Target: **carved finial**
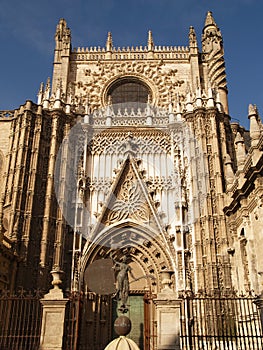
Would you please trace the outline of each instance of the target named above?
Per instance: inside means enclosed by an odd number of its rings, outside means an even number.
[[[153,51],[154,49],[154,44],[152,35],[152,31],[149,30],[148,35],[148,51]]]
[[[234,178],[234,173],[232,167],[232,162],[230,157],[229,154],[226,154],[225,161],[225,174],[227,185],[229,185],[233,184]]]
[[[111,32],[108,32],[108,34],[106,44],[106,51],[112,51],[113,47],[112,35]]]
[[[55,37],[57,44],[57,49],[64,48],[70,48],[71,38],[71,32],[69,28],[67,26],[65,19],[61,18],[57,26],[56,31]],[[63,46],[61,47],[58,42],[62,42]]]
[[[211,11],[208,11],[207,14],[205,22],[205,27],[212,25],[216,26],[216,24]]]
[[[47,80],[44,93],[44,99],[48,100],[50,96],[50,76]]]
[[[195,28],[191,26],[189,30],[189,46],[192,47],[197,47],[197,43],[196,34],[194,29]]]
[[[245,149],[244,140],[240,133],[241,132],[237,132],[235,140],[236,148],[236,156],[237,160],[238,170],[241,170],[245,161],[246,157],[246,153]]]
[[[249,104],[249,113],[248,117],[250,120],[250,132],[251,142],[251,146],[255,147],[257,144],[260,136],[261,130],[260,132],[259,118],[258,111],[256,105]]]
[[[249,104],[249,106],[248,110],[249,116],[254,115],[258,115],[258,110],[256,105]]]
[[[72,103],[73,97],[73,88],[71,82],[68,86],[67,97],[66,103],[69,105]]]
[[[63,35],[65,34],[65,29],[66,31],[67,24],[64,18],[61,18],[59,21],[59,22],[56,29],[56,35],[59,41],[60,40],[61,40]]]
[[[203,44],[203,51],[206,52],[207,52],[208,48],[208,42],[214,41],[215,37],[216,39],[216,43],[215,47],[221,48],[222,44],[222,36],[220,31],[216,24],[211,11],[209,11],[206,18],[205,23],[203,30],[202,42]]]
[[[60,108],[61,106],[62,89],[62,81],[60,78],[57,83],[57,85],[55,95],[55,99],[54,108]]]
[[[44,84],[45,83],[41,82],[39,91],[37,96],[38,96],[37,104],[40,105],[42,103],[44,94]]]
[[[62,89],[62,79],[60,78],[57,83],[56,92],[56,98],[57,100],[61,99]]]

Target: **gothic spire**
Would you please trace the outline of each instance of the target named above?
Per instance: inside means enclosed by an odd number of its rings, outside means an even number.
[[[206,18],[204,27],[202,33],[203,33],[202,37],[203,51],[206,52],[210,52],[211,50],[220,49],[222,48],[222,36],[220,31],[212,15],[212,11],[209,11]]]
[[[223,40],[221,33],[212,15],[211,10],[207,14],[202,34],[202,48],[203,56],[207,64],[207,86],[217,87],[224,112],[228,114],[227,82],[226,77],[224,57]]]

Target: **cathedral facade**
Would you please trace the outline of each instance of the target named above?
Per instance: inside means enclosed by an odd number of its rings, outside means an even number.
[[[170,312],[170,321],[178,316],[178,300],[188,295],[219,298],[262,292],[263,262],[262,253],[263,190],[262,167],[263,128],[256,106],[249,105],[250,131],[233,121],[229,115],[223,43],[222,35],[212,15],[208,11],[202,34],[201,50],[198,45],[194,28],[190,26],[188,47],[157,47],[149,30],[147,46],[120,48],[114,47],[112,36],[108,33],[105,47],[71,48],[71,31],[62,18],[56,28],[53,79],[40,87],[37,104],[29,101],[14,111],[2,111],[0,121],[0,186],[1,192],[0,215],[0,288],[41,288],[48,291],[51,286],[51,270],[62,275],[61,289],[70,292],[81,292],[87,295],[85,321],[89,326],[82,332],[81,349],[102,349],[111,338],[114,300],[99,288],[111,270],[102,262],[121,261],[125,255],[136,279],[130,281],[129,301],[131,318],[135,326],[132,336],[141,349],[174,349],[178,344],[172,333],[177,334],[165,317]],[[101,275],[90,274],[88,269],[99,261]]]

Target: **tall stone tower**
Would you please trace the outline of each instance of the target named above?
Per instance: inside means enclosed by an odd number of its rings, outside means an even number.
[[[9,142],[5,131],[0,153],[1,195],[1,235],[10,241],[16,268],[12,281],[13,286],[50,288],[50,270],[63,271],[63,288],[73,291],[84,291],[89,293],[90,310],[98,310],[89,318],[90,326],[85,336],[106,339],[110,329],[104,327],[99,335],[95,332],[103,318],[112,314],[112,300],[95,295],[84,277],[88,267],[98,260],[113,258],[117,260],[126,255],[135,276],[145,276],[131,283],[130,304],[140,306],[144,299],[149,301],[144,310],[146,317],[144,326],[151,335],[155,331],[146,325],[157,319],[152,299],[168,288],[177,297],[188,294],[228,296],[240,291],[252,289],[260,291],[260,276],[263,266],[254,238],[260,236],[257,223],[262,224],[262,126],[256,107],[250,106],[249,115],[251,126],[250,133],[238,124],[232,123],[228,111],[227,88],[222,35],[212,16],[208,11],[202,35],[202,49],[199,48],[194,27],[189,28],[189,46],[160,47],[154,44],[153,34],[149,30],[147,46],[118,48],[113,45],[112,34],[108,33],[105,47],[71,48],[71,33],[64,18],[60,20],[56,30],[54,64],[52,81],[40,86],[37,104],[28,101],[18,109],[2,115],[0,121],[9,133]],[[163,273],[170,274],[170,278],[162,279]]]

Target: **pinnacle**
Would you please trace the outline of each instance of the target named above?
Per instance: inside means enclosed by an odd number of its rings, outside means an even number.
[[[205,27],[212,25],[216,26],[216,24],[211,11],[208,11],[207,14],[205,22]]]
[[[112,36],[111,32],[108,32],[106,44],[106,49],[107,51],[111,51],[113,49],[113,45]]]
[[[153,38],[152,33],[152,32],[150,29],[148,32],[148,50],[152,50],[154,46]]]

